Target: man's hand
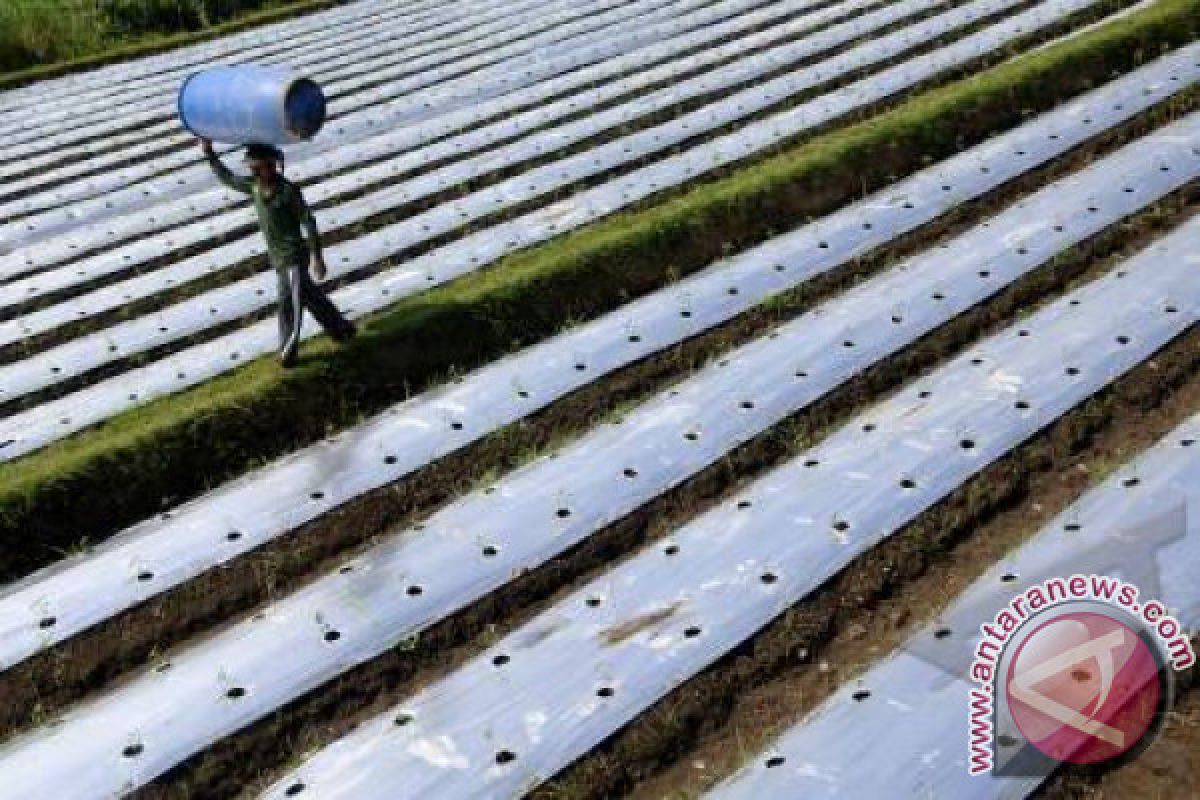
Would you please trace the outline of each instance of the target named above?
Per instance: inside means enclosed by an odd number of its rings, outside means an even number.
[[[321,281],[325,279],[327,275],[327,267],[322,256],[314,255],[310,257],[309,271],[315,281]]]
[[[199,138],[200,145],[203,152],[206,156],[211,156],[213,153],[213,145],[210,139],[203,138]]]

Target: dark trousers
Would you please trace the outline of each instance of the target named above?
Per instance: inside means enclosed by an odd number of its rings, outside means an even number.
[[[350,338],[354,332],[354,327],[336,308],[321,288],[316,285],[309,276],[306,265],[295,265],[285,270],[277,269],[279,306],[278,315],[280,338],[280,356],[284,363],[294,361],[299,347],[304,311],[309,311],[329,335],[336,340],[341,341]]]

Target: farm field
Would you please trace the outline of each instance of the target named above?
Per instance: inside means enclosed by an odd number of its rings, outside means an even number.
[[[1094,767],[1048,765],[1011,775],[969,775],[968,674],[982,624],[1019,591],[1072,570],[1118,575],[1163,602],[1188,642],[1200,625],[1200,536],[1194,502],[1200,483],[1200,13],[1199,0],[465,0],[357,0],[195,44],[0,90],[0,798],[341,798],[1190,797],[1200,726],[1194,664],[1179,672],[1156,739],[1138,758]],[[288,64],[325,88],[330,119],[313,140],[286,147],[286,175],[302,186],[324,239],[331,298],[361,332],[339,347],[308,318],[299,365],[285,370],[276,359],[275,280],[250,203],[217,181],[176,111],[180,81],[210,64]]]

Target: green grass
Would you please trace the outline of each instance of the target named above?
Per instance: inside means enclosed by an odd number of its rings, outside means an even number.
[[[18,70],[38,65],[76,59],[105,49],[108,45],[103,18],[96,4],[84,1],[6,0],[0,6],[0,71]]]
[[[40,80],[168,50],[344,3],[347,0],[0,0],[0,91]]]
[[[0,576],[20,574],[49,560],[53,550],[87,535],[97,538],[392,403],[418,388],[556,332],[569,320],[589,319],[706,265],[729,250],[751,245],[964,148],[1200,35],[1200,0],[1161,0],[1156,5],[1072,39],[916,97],[895,110],[801,144],[650,208],[621,215],[502,261],[495,267],[402,301],[370,321],[358,343],[343,350],[322,339],[308,346],[301,366],[286,374],[266,358],[190,391],[164,398],[12,463],[0,465]]]

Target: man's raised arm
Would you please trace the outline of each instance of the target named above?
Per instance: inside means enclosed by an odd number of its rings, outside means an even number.
[[[219,181],[226,186],[237,191],[249,194],[251,190],[251,179],[234,174],[220,159],[215,153],[211,141],[207,139],[200,139],[200,144],[209,164]]]

